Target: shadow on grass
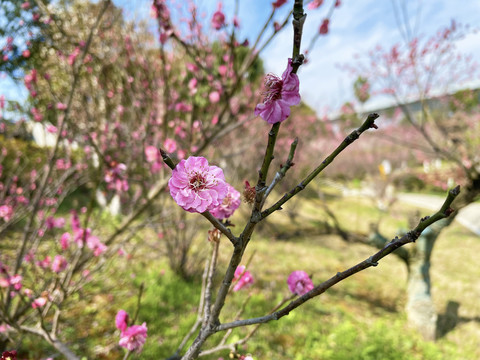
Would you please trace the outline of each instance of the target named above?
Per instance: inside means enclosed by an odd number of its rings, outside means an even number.
[[[455,301],[449,300],[447,306],[444,313],[438,315],[437,324],[436,335],[436,339],[441,339],[457,327],[461,323],[473,321],[480,322],[480,317],[463,317],[459,316],[460,303]]]

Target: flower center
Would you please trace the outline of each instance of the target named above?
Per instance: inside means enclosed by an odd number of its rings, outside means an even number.
[[[190,177],[189,184],[190,188],[195,191],[198,191],[204,189],[206,186],[206,181],[203,175],[197,172],[196,172]]]
[[[265,76],[264,84],[267,89],[264,95],[265,95],[264,102],[268,103],[282,98],[281,93],[283,85],[283,80],[277,76],[273,74],[270,73]]]

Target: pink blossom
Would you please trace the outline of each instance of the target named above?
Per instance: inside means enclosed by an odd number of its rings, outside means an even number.
[[[2,352],[0,359],[1,360],[17,360],[17,352],[16,350],[12,350],[10,351],[6,351]]]
[[[4,277],[0,277],[0,287],[6,288],[10,286],[9,278]]]
[[[47,298],[42,296],[34,300],[31,305],[34,309],[41,307],[43,307],[47,302]]]
[[[211,211],[211,214],[218,219],[224,219],[229,218],[240,205],[241,201],[241,194],[234,187],[229,184],[227,184],[228,191],[227,194],[220,205]]]
[[[266,121],[271,124],[284,121],[290,114],[290,106],[296,105],[300,103],[299,84],[299,80],[296,74],[292,72],[292,60],[288,58],[288,64],[287,68],[283,74],[281,79],[273,74],[267,74],[264,81],[265,87],[267,88],[263,103],[257,105],[254,112],[256,116],[260,116]]]
[[[25,50],[22,52],[22,56],[26,58],[29,58],[31,54],[29,50],[27,50],[29,49]]]
[[[302,295],[308,292],[314,288],[314,286],[310,278],[306,272],[298,270],[299,271],[294,271],[288,276],[287,283],[289,288],[291,292],[298,295]]]
[[[225,25],[225,16],[221,10],[222,8],[222,4],[220,3],[218,3],[217,10],[213,15],[211,21],[211,23],[214,29],[219,30]]]
[[[68,264],[66,259],[62,256],[60,255],[56,255],[53,260],[51,268],[55,273],[58,273],[62,271],[66,268]]]
[[[15,275],[13,276],[1,277],[0,280],[0,287],[7,288],[5,287],[13,286],[13,288],[17,291],[21,289],[22,288],[22,284],[21,282],[23,278],[21,275]]]
[[[42,269],[46,269],[46,268],[50,267],[51,263],[51,257],[47,255],[44,259],[45,260],[38,261],[37,260],[36,265],[42,268]]]
[[[235,15],[233,18],[233,24],[235,28],[240,28],[240,19]]]
[[[227,73],[227,66],[225,65],[219,65],[218,67],[218,71],[221,76],[225,76]]]
[[[329,19],[324,19],[319,29],[319,34],[324,35],[328,33],[329,29]]]
[[[176,144],[175,140],[168,138],[164,141],[164,142],[163,146],[166,152],[171,153],[175,152],[177,148],[177,144]]]
[[[158,153],[159,153],[158,149],[154,146],[147,146],[145,149],[145,154],[147,162],[151,163],[156,161],[158,158]]]
[[[184,112],[188,112],[192,111],[192,106],[183,102],[180,102],[175,105],[175,110],[177,111]]]
[[[0,219],[3,218],[6,222],[10,220],[13,215],[13,208],[9,205],[3,205],[1,206],[0,207]]]
[[[244,265],[240,265],[242,266],[238,266],[235,272],[234,277],[234,281],[237,281],[233,288],[233,291],[238,291],[244,287],[253,283],[254,281],[253,277],[249,271],[247,271]]]
[[[45,223],[48,229],[50,230],[54,228],[63,228],[65,224],[65,219],[61,217],[62,218],[54,218],[53,216],[49,216],[46,220]]]
[[[117,314],[115,319],[116,327],[122,332],[124,332],[127,328],[128,324],[127,324],[129,317],[127,312],[123,310],[119,310]]]
[[[211,103],[215,104],[215,103],[219,102],[220,98],[220,95],[218,91],[212,91],[209,95],[209,99]]]
[[[23,278],[21,275],[15,275],[11,277],[10,277],[9,281],[10,283],[14,288],[14,289],[18,291],[19,290],[23,287],[22,286],[21,282]]]
[[[197,86],[198,80],[196,78],[192,78],[189,82],[188,85],[189,90],[190,88],[190,94],[193,95],[197,92]]]
[[[172,176],[169,181],[169,186],[171,195],[177,204],[187,211],[203,213],[208,210],[212,210],[221,204],[227,194],[228,190],[222,169],[216,166],[209,166],[208,162],[205,158],[192,156],[185,160],[181,160],[172,172]]]
[[[285,4],[288,1],[286,0],[276,0],[273,4],[272,2],[272,6],[275,8],[278,8]]]
[[[30,89],[32,85],[30,84],[35,83],[36,83],[37,79],[37,71],[36,69],[32,69],[30,73],[26,74],[24,77],[25,86],[28,88],[26,89]]]
[[[48,125],[46,128],[46,130],[50,133],[56,133],[57,131],[57,127],[56,127],[53,125]]]
[[[141,352],[142,349],[147,337],[147,329],[145,321],[142,325],[134,325],[129,327],[121,333],[121,338],[119,342],[119,345],[125,348],[130,351],[136,350],[137,352]]]
[[[26,2],[22,3],[21,7],[22,9],[26,9],[30,8],[30,4],[27,0]]]
[[[319,7],[323,4],[323,0],[314,0],[308,4],[307,8],[310,10],[311,10],[315,9]]]
[[[56,104],[56,108],[59,110],[65,110],[67,107],[67,105],[63,103],[60,102]]]

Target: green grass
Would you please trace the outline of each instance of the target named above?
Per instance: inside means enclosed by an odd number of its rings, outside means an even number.
[[[464,360],[480,358],[478,342],[480,335],[480,287],[477,255],[480,251],[480,239],[455,223],[438,239],[433,256],[432,278],[434,300],[439,314],[450,321],[449,330],[436,343],[424,342],[407,324],[403,310],[406,299],[406,268],[396,257],[390,256],[382,260],[378,267],[371,268],[344,281],[278,321],[263,325],[251,341],[237,351],[242,354],[251,353],[255,359],[299,360],[416,360]],[[98,294],[80,299],[81,307],[74,313],[69,313],[71,327],[65,329],[71,339],[80,339],[81,345],[77,352],[96,359],[120,359],[124,351],[117,346],[119,335],[114,326],[114,316],[121,307],[134,315],[140,283],[145,283],[145,290],[137,323],[148,322],[148,339],[142,354],[130,359],[165,359],[172,355],[179,343],[195,321],[201,284],[199,279],[187,282],[169,270],[165,258],[155,257],[150,248],[138,243],[134,259],[118,258],[105,276],[84,291]],[[290,294],[285,281],[291,271],[300,269],[312,274],[314,282],[318,283],[370,256],[374,250],[368,246],[343,242],[336,236],[315,234],[315,225],[326,218],[317,201],[309,201],[297,207],[298,217],[293,224],[285,212],[272,216],[273,226],[266,226],[254,236],[244,258],[254,255],[249,268],[255,278],[254,286],[230,295],[223,313],[222,322],[231,321],[245,300],[250,298],[241,318],[265,315],[284,296]],[[374,208],[367,199],[342,199],[333,197],[329,204],[347,230],[368,231],[369,224],[385,214]],[[393,215],[383,220],[379,229],[388,237],[394,237],[398,228],[407,226],[407,219],[414,209],[397,206],[393,208]],[[216,284],[220,282],[232,249],[228,240],[222,238]],[[459,303],[457,323],[452,328],[452,314],[446,311],[449,303]],[[232,331],[230,341],[242,338],[249,329],[243,328]],[[229,358],[229,351],[224,351],[202,359],[216,360],[220,357]],[[213,347],[222,335],[216,335],[204,347]],[[233,220],[237,225],[233,232],[240,231],[241,215]],[[287,240],[278,235],[282,232],[288,232],[295,235]],[[199,246],[210,246],[203,237]],[[145,242],[159,240],[146,238]],[[294,232],[300,227],[302,232]]]

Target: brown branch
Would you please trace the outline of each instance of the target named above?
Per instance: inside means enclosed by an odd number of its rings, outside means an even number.
[[[422,218],[416,227],[400,238],[396,237],[379,251],[363,261],[348,269],[333,276],[329,279],[318,285],[312,290],[293,301],[283,309],[268,315],[260,317],[236,321],[229,323],[219,325],[215,327],[215,331],[221,331],[237,327],[263,323],[279,319],[286,315],[309,300],[321,294],[338,283],[355,274],[370,267],[378,265],[378,261],[404,245],[414,242],[427,227],[440,220],[449,216],[454,210],[450,207],[453,200],[457,197],[460,192],[460,187],[458,186],[449,191],[446,199],[440,210],[430,217]]]

